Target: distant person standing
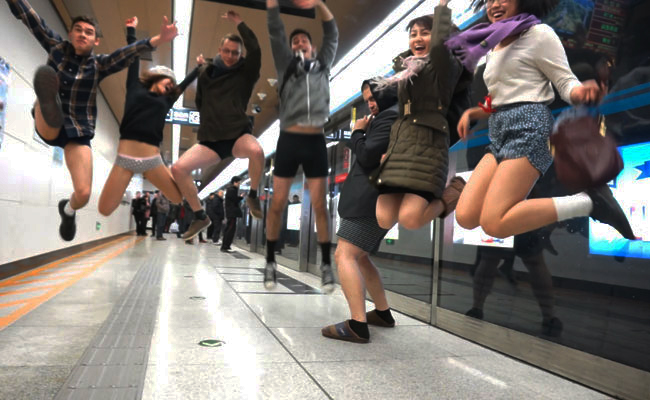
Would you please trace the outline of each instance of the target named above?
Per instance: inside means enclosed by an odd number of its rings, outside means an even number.
[[[223,252],[230,252],[236,229],[237,218],[244,216],[240,207],[240,203],[244,198],[238,194],[241,181],[240,176],[235,176],[231,179],[231,183],[226,191],[225,200],[225,213],[227,220],[221,250]]]
[[[211,228],[213,229],[210,236],[214,244],[218,244],[223,225],[223,221],[225,216],[224,205],[224,199],[223,201],[224,191],[220,189],[214,196],[207,207],[207,211],[208,215],[212,222]]]
[[[141,221],[144,217],[144,213],[142,207],[143,199],[140,191],[137,191],[134,200],[133,198],[131,203],[132,209],[132,214],[135,220],[136,226],[136,233],[139,237],[142,234],[141,229],[141,225],[142,225]]]
[[[163,237],[163,233],[167,217],[170,211],[170,202],[161,191],[156,200],[156,206],[157,210],[156,219],[156,234],[157,240],[167,240]]]

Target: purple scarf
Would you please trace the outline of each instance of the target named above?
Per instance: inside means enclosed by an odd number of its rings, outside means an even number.
[[[541,22],[536,16],[526,13],[522,13],[513,17],[493,23],[482,23],[449,38],[445,44],[459,59],[465,68],[472,72],[474,71],[479,60],[506,38],[512,35],[518,34]]]

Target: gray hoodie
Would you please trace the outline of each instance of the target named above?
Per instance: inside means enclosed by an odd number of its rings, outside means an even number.
[[[277,71],[279,83],[278,87],[282,89],[280,95],[280,129],[295,125],[324,126],[329,116],[330,91],[329,86],[329,74],[335,57],[338,44],[338,30],[335,20],[323,22],[323,42],[317,58],[312,62],[307,71],[301,61],[296,64],[280,15],[279,7],[268,8],[268,26],[275,66]],[[285,73],[292,64],[296,67],[294,72],[285,79]]]

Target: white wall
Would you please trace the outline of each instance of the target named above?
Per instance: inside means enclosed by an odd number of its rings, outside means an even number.
[[[97,210],[98,198],[116,155],[119,132],[119,125],[101,94],[97,94],[98,118],[96,134],[92,142],[93,154],[93,184],[90,202],[85,208],[77,212],[77,234],[72,242],[64,242],[60,237],[58,231],[60,220],[57,209],[58,200],[68,198],[73,189],[70,177],[63,160],[54,161],[57,150],[62,155],[62,151],[45,145],[34,139],[33,120],[30,113],[35,97],[32,87],[32,77],[39,64],[45,63],[47,54],[22,23],[12,15],[7,4],[3,1],[0,5],[0,35],[3,43],[0,54],[11,66],[6,114],[6,125],[3,145],[0,151],[0,265],[17,260],[125,232],[131,229],[130,206],[121,204],[111,217],[102,217]],[[65,37],[67,31],[49,0],[30,0],[31,4],[50,27]],[[138,175],[127,190],[133,192],[142,188],[142,178]],[[97,221],[102,225],[97,230]]]

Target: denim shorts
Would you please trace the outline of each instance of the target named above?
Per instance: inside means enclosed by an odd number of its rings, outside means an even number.
[[[489,116],[489,136],[491,143],[488,147],[488,151],[494,155],[498,162],[507,159],[514,159],[526,157],[535,168],[543,175],[548,169],[553,161],[548,142],[551,133],[553,128],[554,120],[549,108],[541,103],[517,103],[497,108],[496,112]]]

